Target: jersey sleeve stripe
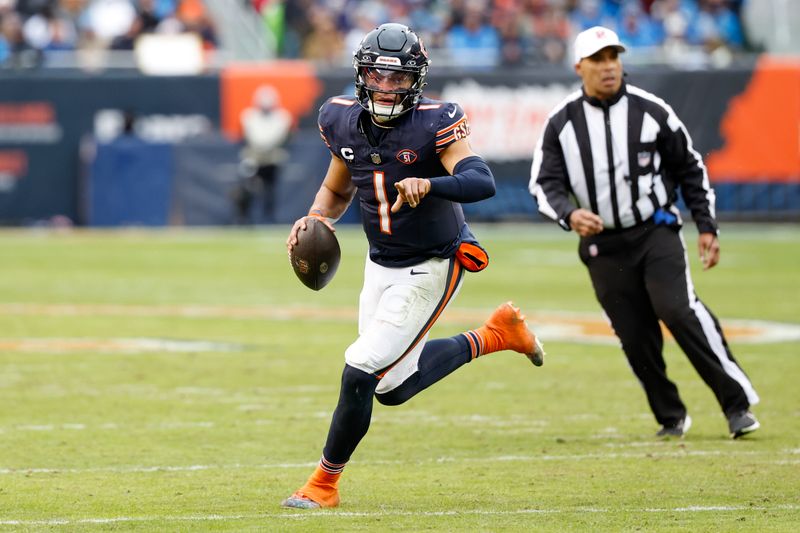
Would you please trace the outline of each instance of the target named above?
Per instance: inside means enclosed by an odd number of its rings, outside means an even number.
[[[439,140],[435,143],[437,147],[446,144],[450,142],[455,138],[455,134],[451,134],[451,135]]]
[[[441,107],[441,104],[422,104],[417,106],[418,111],[419,110],[426,110],[437,109]]]
[[[350,106],[356,103],[354,100],[351,100],[339,98],[332,98],[330,101],[331,103],[346,106]]]
[[[321,137],[324,142],[329,149],[330,147],[330,145],[325,135],[322,127],[320,126],[318,126],[320,134]]]
[[[466,116],[463,116],[463,117],[451,125],[443,129],[438,131],[436,135],[438,137],[452,130],[460,125],[466,121]]]

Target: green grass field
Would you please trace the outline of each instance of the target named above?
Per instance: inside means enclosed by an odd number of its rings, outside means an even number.
[[[356,335],[356,308],[366,244],[359,228],[339,228],[343,257],[336,279],[318,294],[303,287],[291,271],[283,244],[288,228],[242,230],[63,232],[12,230],[0,231],[0,530],[255,531],[797,531],[800,526],[800,342],[758,334],[730,339],[732,348],[763,399],[756,410],[763,428],[745,440],[732,441],[714,398],[673,342],[667,343],[666,361],[695,422],[685,440],[657,440],[656,424],[619,348],[611,341],[591,342],[579,335],[543,336],[548,354],[544,367],[535,368],[523,357],[506,351],[475,361],[401,407],[376,406],[371,429],[347,467],[341,482],[342,506],[333,510],[303,512],[281,509],[279,502],[305,481],[319,457],[336,400],[344,350]],[[500,302],[512,299],[546,332],[548,316],[601,318],[586,272],[577,259],[575,237],[547,224],[475,226],[493,261],[486,273],[469,275],[451,311],[432,331],[436,338],[477,326]],[[685,231],[697,292],[725,324],[743,320],[770,321],[796,333],[800,319],[800,232],[798,226],[725,226],[720,266],[707,273],[697,267],[694,228]]]

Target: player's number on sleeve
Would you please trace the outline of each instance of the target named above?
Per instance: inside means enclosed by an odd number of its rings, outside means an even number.
[[[386,180],[384,172],[380,171],[373,171],[373,181],[376,199],[378,203],[378,219],[381,233],[392,234],[391,227],[390,206],[386,189]]]

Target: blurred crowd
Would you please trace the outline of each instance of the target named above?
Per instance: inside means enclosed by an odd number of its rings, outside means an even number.
[[[333,66],[349,65],[355,48],[365,33],[382,23],[390,21],[408,24],[422,36],[428,48],[434,50],[438,63],[476,69],[518,65],[569,64],[571,40],[579,31],[598,24],[613,28],[632,49],[625,59],[652,62],[725,66],[736,53],[751,48],[742,26],[742,6],[751,0],[0,0],[0,66],[22,67],[46,65],[49,58],[61,51],[106,50],[131,50],[141,34],[194,32],[200,36],[205,50],[225,46],[218,42],[216,23],[208,13],[210,2],[236,4],[258,17],[270,12],[272,33],[279,33],[274,52],[276,57],[303,58]]]
[[[132,51],[137,38],[143,34],[176,34],[190,32],[200,36],[204,48],[209,49],[218,46],[214,27],[202,0],[0,0],[0,65],[14,67],[28,68],[47,64],[49,59],[60,52],[106,50]]]
[[[631,57],[670,63],[713,60],[723,64],[731,55],[747,48],[740,17],[742,6],[746,0],[297,0],[287,3],[287,28],[283,54],[335,64],[347,62],[362,35],[379,24],[390,21],[407,24],[421,35],[429,49],[436,49],[446,62],[459,66],[476,68],[515,65],[568,64],[571,41],[578,32],[598,24],[615,29],[623,41],[631,45]]]

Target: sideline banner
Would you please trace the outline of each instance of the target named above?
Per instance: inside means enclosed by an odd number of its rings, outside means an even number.
[[[219,83],[216,75],[184,77],[146,77],[136,72],[93,74],[57,71],[13,72],[4,71],[0,88],[0,223],[11,225],[49,223],[53,217],[65,218],[75,223],[85,223],[79,196],[81,164],[81,139],[93,133],[101,142],[109,141],[123,130],[125,113],[136,116],[136,134],[151,142],[173,142],[192,135],[217,130],[219,126]]]
[[[707,158],[709,171],[714,177],[733,182],[787,182],[800,183],[800,59],[776,59],[765,57],[760,60],[750,83],[745,90],[734,98],[721,120],[720,129],[726,140],[726,144]]]
[[[329,96],[353,93],[353,71],[349,68],[319,71],[304,62],[282,61],[262,64],[230,65],[217,74],[181,77],[147,77],[135,72],[92,74],[60,71],[4,72],[0,90],[0,225],[51,223],[53,218],[85,224],[81,160],[92,160],[82,139],[92,136],[100,143],[109,142],[122,131],[131,115],[136,118],[133,133],[149,143],[181,143],[193,137],[223,133],[232,144],[240,142],[240,112],[252,103],[253,94],[263,83],[275,87],[295,119],[291,156],[282,172],[287,181],[279,185],[281,221],[304,210],[322,178],[327,163],[325,150],[317,150],[317,108]],[[627,80],[667,100],[684,122],[698,150],[705,157],[712,183],[718,189],[718,210],[735,215],[779,211],[800,216],[800,60],[780,60],[763,57],[754,68],[707,71],[681,71],[665,68],[629,68]],[[532,154],[546,116],[559,101],[579,87],[576,75],[567,68],[519,69],[474,73],[432,68],[425,96],[459,102],[468,114],[472,128],[470,140],[474,150],[489,161],[498,181],[498,196],[489,202],[467,207],[486,220],[507,215],[538,219],[527,189]],[[236,150],[223,151],[232,161],[218,160],[221,166],[236,164]]]

